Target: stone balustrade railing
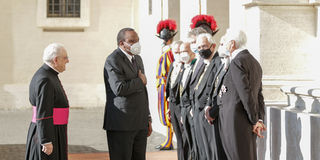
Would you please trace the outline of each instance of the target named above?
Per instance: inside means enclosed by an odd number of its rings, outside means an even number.
[[[266,102],[266,112],[265,123],[267,127],[267,132],[265,132],[265,139],[257,139],[258,153],[258,160],[320,160],[320,102],[319,104],[320,96],[320,86],[302,86],[304,87],[291,86],[281,87],[281,91],[288,96],[288,102]]]
[[[320,85],[318,86],[302,86],[298,87],[294,86],[286,86],[281,88],[281,91],[285,93],[288,97],[288,109],[289,109],[306,113],[313,114],[319,114],[320,116],[320,102],[319,104],[320,96]]]

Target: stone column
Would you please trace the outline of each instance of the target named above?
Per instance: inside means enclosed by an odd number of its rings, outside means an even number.
[[[320,0],[309,0],[309,3],[314,5],[314,6],[316,10],[316,14],[317,18],[316,16],[317,24],[317,37],[319,40],[320,32],[320,9],[319,11],[320,7]]]
[[[207,14],[209,15],[213,15],[217,22],[218,28],[219,30],[214,37],[215,41],[218,43],[220,42],[220,38],[225,34],[226,30],[229,26],[229,1],[227,0],[223,1],[219,0],[208,0],[207,3]]]
[[[181,4],[180,2],[180,34],[180,39],[182,40],[186,40],[187,36],[187,34],[190,30],[190,28],[191,20],[194,16],[199,14],[199,1],[197,0],[183,0]],[[206,14],[206,6],[202,5],[201,9],[202,8],[201,12],[202,14]],[[201,0],[201,2],[203,1],[205,0]],[[202,3],[200,4],[205,4],[203,3]]]
[[[178,32],[176,36],[175,35],[174,40],[179,40],[180,38],[180,34],[183,33],[179,31],[180,27],[180,2],[181,4],[180,0],[169,0],[168,3],[168,17],[169,19],[173,19],[175,20],[177,24],[177,28]]]

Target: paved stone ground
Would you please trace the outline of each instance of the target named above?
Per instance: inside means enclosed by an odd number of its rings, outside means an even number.
[[[104,153],[92,153],[74,154],[69,154],[69,160],[110,160],[109,158],[109,154],[106,152],[102,152]],[[147,152],[146,156],[146,160],[178,160],[176,151],[174,149],[173,151],[149,152]]]
[[[92,109],[71,109],[70,114],[68,130],[69,153],[91,153],[106,152],[108,148],[107,143],[106,132],[102,128],[104,112],[104,108],[94,108]],[[24,158],[25,146],[27,133],[29,125],[31,120],[32,114],[31,109],[26,110],[18,110],[12,111],[0,110],[0,160],[19,160]],[[158,133],[154,132],[148,139],[147,151],[151,152],[158,151],[153,148],[162,142],[165,138],[164,136]]]

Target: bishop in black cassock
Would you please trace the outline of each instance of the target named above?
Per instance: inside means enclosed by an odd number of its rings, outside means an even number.
[[[26,160],[41,160],[45,159],[60,160],[67,160],[67,127],[69,111],[69,105],[68,100],[58,76],[58,73],[65,71],[65,64],[69,62],[65,49],[60,44],[51,44],[45,49],[44,58],[46,63],[41,66],[34,75],[31,81],[29,89],[29,98],[30,102],[33,107],[33,115],[28,132],[26,148]],[[49,54],[53,55],[54,59],[48,60],[52,62],[47,64],[46,59]],[[47,148],[48,144],[52,144],[53,149]]]

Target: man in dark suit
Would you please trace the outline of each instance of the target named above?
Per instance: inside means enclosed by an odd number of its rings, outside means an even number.
[[[265,112],[264,109],[264,99],[262,93],[262,70],[258,61],[244,47],[246,43],[246,36],[244,32],[240,30],[232,30],[228,29],[225,38],[225,53],[230,56],[230,64],[223,80],[221,88],[217,97],[217,103],[219,106],[219,119],[218,117],[221,140],[228,159],[237,160],[257,160],[256,149],[256,135],[263,137],[260,133],[266,129],[263,122]]]
[[[179,81],[181,76],[183,64],[181,63],[180,54],[180,46],[182,43],[182,41],[174,41],[172,45],[172,50],[174,57],[175,58],[173,63],[171,63],[167,77],[166,87],[166,91],[167,101],[169,102],[170,118],[171,123],[175,134],[176,135],[177,145],[177,150],[178,160],[185,160],[187,156],[187,152],[185,152],[185,148],[188,148],[188,146],[184,145],[185,138],[183,132],[181,121],[180,122],[181,116],[180,101],[180,97],[178,93]]]
[[[195,57],[196,57],[195,53],[191,50],[191,44],[188,42],[186,42],[181,45],[180,50],[180,54],[181,60],[184,64],[181,78],[179,82],[179,90],[181,113],[181,119],[185,137],[186,135],[186,142],[184,142],[188,144],[187,156],[188,154],[188,159],[196,160],[197,159],[196,155],[196,151],[193,120],[190,114],[191,108],[190,94],[190,83],[194,67],[197,60]]]
[[[212,84],[213,86],[209,97],[208,98],[206,106],[204,110],[205,114],[205,118],[207,119],[209,125],[210,124],[214,124],[214,134],[216,143],[216,147],[217,151],[220,155],[218,160],[227,160],[221,141],[219,127],[218,119],[217,119],[219,112],[219,106],[217,105],[217,101],[216,101],[218,93],[221,87],[222,81],[226,72],[227,72],[228,67],[229,63],[229,55],[226,55],[224,50],[222,48],[224,47],[220,47],[224,44],[224,38],[222,37],[220,42],[220,46],[218,51],[219,55],[222,59],[221,58],[222,63],[216,73],[214,80]]]
[[[207,101],[207,104],[205,108],[205,117],[207,120],[209,124],[213,124],[214,119],[216,122],[219,112],[219,107],[217,104],[217,96],[220,90],[222,83],[222,81],[228,69],[230,62],[230,57],[226,52],[225,54],[225,49],[224,42],[225,44],[225,39],[226,38],[222,37],[220,43],[219,50],[218,48],[219,57],[221,57],[221,59],[222,63],[217,71],[217,72],[214,79],[213,86],[214,86],[211,91],[210,95]]]
[[[224,158],[223,154],[220,155],[217,148],[217,143],[215,137],[216,135],[215,128],[217,128],[217,124],[212,125],[208,124],[204,116],[204,109],[206,105],[207,100],[211,91],[214,87],[212,84],[218,69],[221,63],[221,60],[216,51],[215,53],[215,44],[213,38],[210,34],[202,34],[197,37],[197,44],[200,56],[204,59],[204,65],[200,71],[200,76],[198,81],[194,89],[195,93],[194,94],[195,105],[194,116],[195,118],[197,114],[197,123],[195,123],[197,138],[197,142],[203,144],[202,149],[205,153],[205,157],[199,159],[206,159],[210,160],[219,159],[219,160]]]
[[[118,32],[117,40],[118,48],[109,55],[106,61],[104,69],[104,77],[107,100],[105,110],[104,124],[103,128],[106,130],[110,157],[111,160],[145,160],[147,138],[152,132],[150,113],[148,103],[148,98],[146,86],[147,80],[144,74],[144,66],[141,57],[139,56],[140,50],[139,38],[136,32],[130,28],[123,28]]]

